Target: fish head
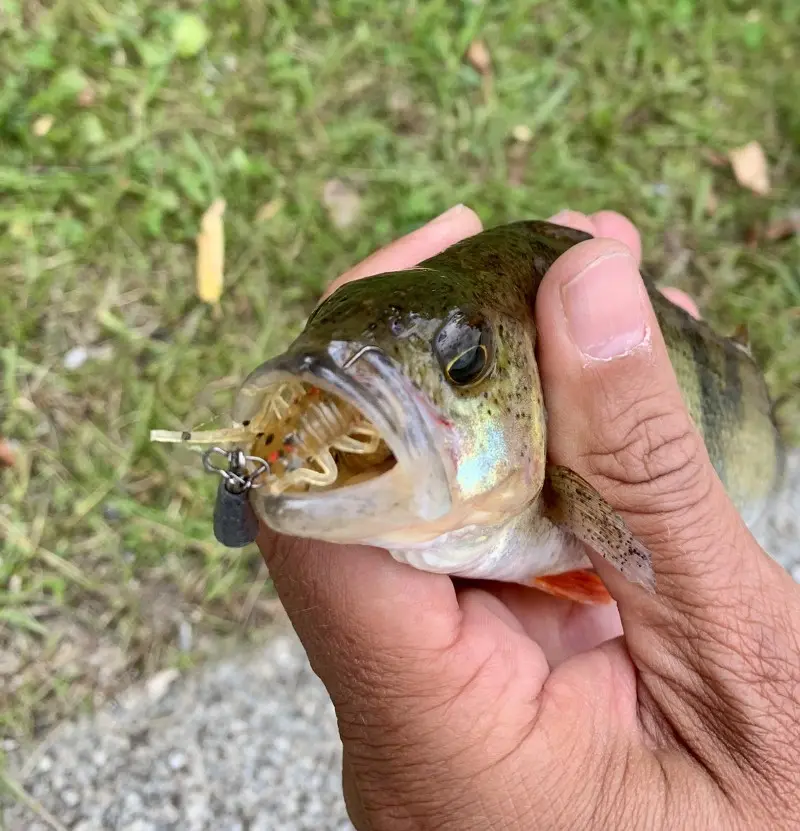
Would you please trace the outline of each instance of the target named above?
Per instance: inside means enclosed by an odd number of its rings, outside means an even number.
[[[544,411],[534,352],[535,326],[525,296],[462,273],[442,272],[422,267],[346,283],[316,309],[302,333],[285,353],[261,365],[243,382],[234,407],[235,425],[251,425],[255,438],[247,452],[268,462],[271,471],[250,498],[258,515],[268,525],[282,533],[338,542],[367,543],[389,547],[420,545],[464,529],[491,527],[520,512],[538,496],[544,477],[546,440]]]

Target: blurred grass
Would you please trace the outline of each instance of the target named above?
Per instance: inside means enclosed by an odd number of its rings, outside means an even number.
[[[188,453],[147,443],[150,427],[191,428],[225,414],[238,379],[290,340],[325,282],[375,248],[460,201],[476,208],[486,224],[548,215],[562,208],[623,210],[640,225],[655,272],[698,295],[705,313],[725,332],[746,321],[775,396],[790,394],[800,381],[800,240],[747,244],[753,232],[800,206],[800,102],[790,76],[799,48],[800,6],[791,0],[750,4],[699,0],[472,1],[191,2],[2,0],[0,15],[0,432],[17,444],[18,465],[0,474],[0,733],[21,738],[105,696],[144,671],[193,660],[211,635],[245,636],[270,616],[258,556],[224,550],[212,540],[209,522],[214,483]],[[201,214],[216,197],[226,198],[227,282],[219,320],[194,298],[194,240]],[[755,138],[770,160],[773,191],[761,198],[739,188],[718,156]],[[321,200],[325,182],[342,178],[360,196],[360,217],[352,227],[338,231]],[[490,80],[482,77],[463,57],[476,37],[484,38],[494,63]],[[512,139],[521,124],[532,133],[529,143]],[[76,348],[86,350],[86,363],[70,367]],[[785,409],[789,419],[799,416],[796,396]],[[256,220],[265,203],[272,218]],[[707,211],[711,190],[719,207]]]

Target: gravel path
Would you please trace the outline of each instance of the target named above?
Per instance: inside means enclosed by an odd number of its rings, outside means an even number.
[[[29,795],[51,816],[50,822],[19,804],[8,809],[5,819],[8,831],[63,831],[178,831],[343,831],[350,828],[341,798],[339,772],[341,756],[333,711],[321,684],[313,674],[294,635],[281,633],[263,650],[205,667],[183,677],[172,671],[153,677],[145,686],[130,690],[116,708],[59,728],[44,744],[12,762],[12,770]],[[799,452],[790,459],[788,486],[764,531],[761,542],[800,580],[800,456]]]
[[[143,686],[129,691],[114,708],[99,713],[93,718],[62,726],[53,737],[25,760],[19,775],[27,792],[63,826],[74,831],[213,831],[344,831],[350,829],[340,792],[341,753],[333,710],[321,683],[312,673],[295,635],[280,633],[262,650],[211,665],[182,677],[172,670],[160,673]],[[18,804],[6,813],[8,831],[50,831],[58,827]]]

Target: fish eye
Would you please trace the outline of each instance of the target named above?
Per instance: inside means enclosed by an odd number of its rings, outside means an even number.
[[[434,339],[434,351],[441,368],[447,380],[454,386],[467,387],[474,385],[485,378],[493,366],[494,354],[494,343],[492,329],[488,322],[480,316],[458,312],[449,318],[439,329]]]

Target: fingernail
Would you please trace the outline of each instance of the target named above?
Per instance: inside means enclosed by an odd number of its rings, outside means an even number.
[[[465,206],[461,203],[459,203],[446,211],[427,223],[429,225],[438,224],[449,220],[463,211]]]
[[[583,355],[596,360],[608,360],[627,354],[644,342],[647,335],[647,313],[642,282],[634,258],[622,252],[615,252],[600,257],[589,264],[562,288],[562,301],[571,338]]]

